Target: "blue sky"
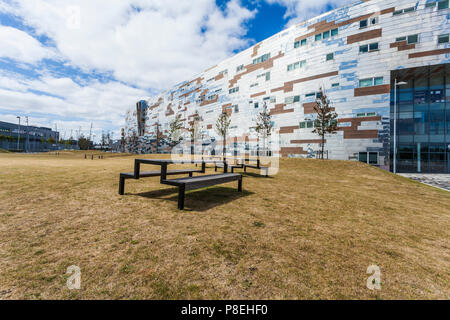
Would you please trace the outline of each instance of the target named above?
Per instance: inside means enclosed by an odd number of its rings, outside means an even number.
[[[86,135],[92,122],[98,140],[102,131],[112,131],[115,138],[119,138],[120,127],[124,125],[124,113],[138,100],[152,95],[170,86],[185,80],[220,61],[269,37],[290,25],[350,2],[346,0],[329,1],[325,0],[306,1],[298,0],[195,0],[183,2],[176,0],[77,0],[73,1],[51,0],[0,0],[0,121],[16,122],[16,116],[29,116],[31,125],[53,127],[57,125],[63,136],[69,139],[70,133],[80,129]]]

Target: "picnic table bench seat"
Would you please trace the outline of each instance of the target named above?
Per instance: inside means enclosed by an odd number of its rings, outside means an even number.
[[[256,165],[245,164],[244,167],[244,172],[247,172],[247,168],[251,168],[260,170],[264,170],[265,172],[265,176],[268,177],[268,173],[269,167],[264,166],[260,166]]]
[[[119,193],[120,195],[124,195],[125,189],[125,180],[130,179],[135,179],[161,176],[161,171],[146,171],[142,172],[139,172],[139,177],[135,177],[135,173],[134,172],[126,173],[120,173],[119,189]],[[193,173],[202,173],[202,170],[190,169],[181,169],[177,170],[168,170],[166,174],[168,175],[172,175],[189,174],[189,177],[193,177]]]
[[[211,186],[230,182],[238,180],[238,191],[242,193],[242,175],[234,173],[224,173],[222,174],[217,174],[200,176],[192,177],[163,180],[161,183],[178,187],[179,191],[178,200],[178,209],[183,210],[184,208],[185,191],[198,189]]]

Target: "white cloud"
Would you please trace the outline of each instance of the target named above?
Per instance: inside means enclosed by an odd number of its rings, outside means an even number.
[[[37,40],[25,32],[14,28],[0,25],[0,58],[9,58],[17,61],[29,63],[35,63],[45,58],[55,58],[56,56],[52,50],[45,47]]]
[[[285,16],[286,19],[289,19],[287,26],[288,26],[302,22],[319,15],[327,11],[347,5],[355,2],[355,0],[332,0],[334,1],[326,0],[265,0],[267,3],[272,4],[276,3],[286,7],[287,9]]]
[[[0,109],[2,120],[14,119],[18,115],[32,115],[30,124],[46,126],[54,128],[54,123],[58,124],[58,128],[65,130],[79,130],[80,125],[86,134],[92,120],[99,135],[101,128],[113,129],[118,133],[118,128],[123,126],[125,111],[128,107],[134,105],[138,99],[145,97],[147,93],[145,90],[136,89],[115,81],[104,83],[93,81],[87,86],[80,86],[69,78],[55,78],[51,76],[44,76],[40,79],[26,79],[14,73],[0,72]]]
[[[218,8],[214,0],[196,0],[190,1],[168,0],[83,0],[73,1],[49,0],[16,0],[14,13],[23,18],[24,22],[35,29],[38,34],[46,35],[54,41],[59,53],[73,65],[81,68],[86,71],[97,70],[104,72],[111,71],[116,79],[142,87],[164,89],[182,80],[188,80],[197,73],[213,65],[232,54],[233,50],[245,48],[250,42],[244,38],[246,32],[243,23],[256,14],[241,6],[239,0],[231,0],[223,11]],[[68,8],[79,5],[80,11],[80,29],[70,28],[75,18]]]
[[[28,78],[12,72],[0,71],[0,113],[2,119],[14,119],[17,114],[33,114],[32,118],[40,125],[51,126],[57,121],[59,128],[77,130],[80,125],[86,130],[92,120],[97,127],[112,128],[118,133],[118,127],[123,126],[125,111],[151,92],[163,89],[183,80],[189,80],[196,74],[232,55],[234,50],[243,49],[252,42],[245,38],[246,31],[244,23],[256,14],[242,6],[239,0],[230,0],[222,11],[213,0],[193,0],[189,1],[169,0],[20,0],[0,1],[0,11],[18,19],[32,31],[32,35],[12,27],[0,26],[0,56],[14,59],[18,67],[31,69],[40,74],[39,78]],[[36,64],[44,58],[56,59],[67,66],[78,68],[87,73],[106,73],[115,79],[106,83],[84,79],[76,74],[61,75],[57,76],[46,68],[45,64]],[[47,37],[53,47],[47,47],[35,37]],[[79,20],[74,9],[78,6],[80,13]]]

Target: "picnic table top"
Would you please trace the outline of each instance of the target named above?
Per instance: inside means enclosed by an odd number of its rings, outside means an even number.
[[[186,159],[182,160],[162,159],[136,159],[138,162],[146,164],[153,164],[157,165],[168,164],[192,164],[211,163],[222,162],[224,161],[210,160],[192,160]]]

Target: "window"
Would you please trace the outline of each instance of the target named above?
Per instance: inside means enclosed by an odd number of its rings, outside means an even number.
[[[410,7],[408,8],[407,8],[399,10],[394,11],[393,15],[396,16],[396,15],[400,15],[406,13],[415,11],[415,7]]]
[[[265,78],[266,81],[269,81],[270,79],[270,72],[267,72],[257,75],[257,79],[260,78]]]
[[[267,61],[269,58],[270,60],[270,53],[266,54],[265,54],[260,57],[257,58],[253,60],[253,64],[257,64]]]
[[[238,72],[244,69],[244,65],[241,65],[236,68],[236,72]]]
[[[413,44],[418,43],[418,36],[417,34],[415,35],[411,35],[407,37],[407,43],[409,44]]]
[[[368,20],[361,20],[360,23],[360,29],[365,28],[368,26]]]
[[[316,95],[316,93],[314,92],[310,93],[305,94],[305,97],[315,97]]]
[[[334,36],[338,35],[338,28],[334,28],[336,29],[329,30],[322,33],[318,34],[315,35],[315,41],[319,41],[323,39],[325,39],[324,40]],[[305,40],[305,46],[306,44],[306,38]]]
[[[229,94],[231,94],[239,91],[239,87],[234,87],[236,88],[233,88],[229,90]]]
[[[234,108],[234,112],[237,113],[239,112],[239,106],[238,105],[235,105],[231,107]]]
[[[326,61],[334,60],[334,53],[330,53],[326,55]]]
[[[274,96],[270,97],[270,103],[276,103],[276,98],[277,97]]]
[[[379,47],[379,44],[377,43],[371,43],[373,44],[369,44],[369,52],[374,51],[378,51]]]
[[[376,78],[361,79],[359,82],[359,86],[360,88],[374,86],[381,85],[384,83],[383,78],[384,77],[374,77]]]
[[[314,125],[313,121],[307,121],[306,123],[306,127],[309,128],[313,128],[314,126]]]
[[[294,97],[286,97],[285,100],[285,104],[292,104],[294,101]]]
[[[302,129],[306,128],[306,122],[300,122],[299,125],[300,129]]]
[[[287,67],[287,71],[290,71],[304,67],[306,64],[306,60],[304,60],[288,65]]]
[[[449,34],[442,34],[444,35],[439,35],[438,38],[438,44],[448,43],[449,41]]]
[[[365,45],[360,46],[360,48],[359,52],[362,53],[366,53],[376,51],[380,50],[379,49],[379,44],[377,43],[371,43],[373,44]]]
[[[339,87],[339,83],[334,83],[333,82],[332,87]]]
[[[264,80],[269,81],[270,79],[270,72],[267,72],[266,75],[266,79]]]
[[[285,103],[287,104],[291,104],[296,103],[300,101],[300,96],[293,96],[291,97],[286,97],[285,99]]]
[[[374,17],[369,19],[363,20],[361,20],[360,23],[360,29],[362,29],[368,27],[370,25],[374,25],[378,23],[378,17]]]
[[[302,41],[301,39],[301,46],[305,46],[307,43],[307,39],[303,39]]]
[[[367,163],[368,159],[367,154],[367,152],[360,152],[359,155],[359,161],[365,163]]]
[[[259,108],[259,103],[257,102],[254,103],[254,108]]]
[[[296,41],[294,44],[294,48],[299,48],[300,46],[300,41]]]
[[[368,163],[373,165],[377,165],[378,163],[378,153],[376,152],[369,152],[369,161]]]
[[[254,83],[250,85],[250,89],[251,88],[255,87],[259,85],[259,83]]]
[[[374,79],[374,84],[375,86],[380,85],[382,85],[384,83],[383,78],[384,77],[377,77],[375,78]]]
[[[449,0],[442,0],[444,1],[439,1],[438,4],[438,10],[446,9],[449,8]]]
[[[411,35],[407,36],[397,37],[395,41],[398,42],[407,41],[407,44],[413,44],[418,43],[418,34],[414,34],[416,35]]]

